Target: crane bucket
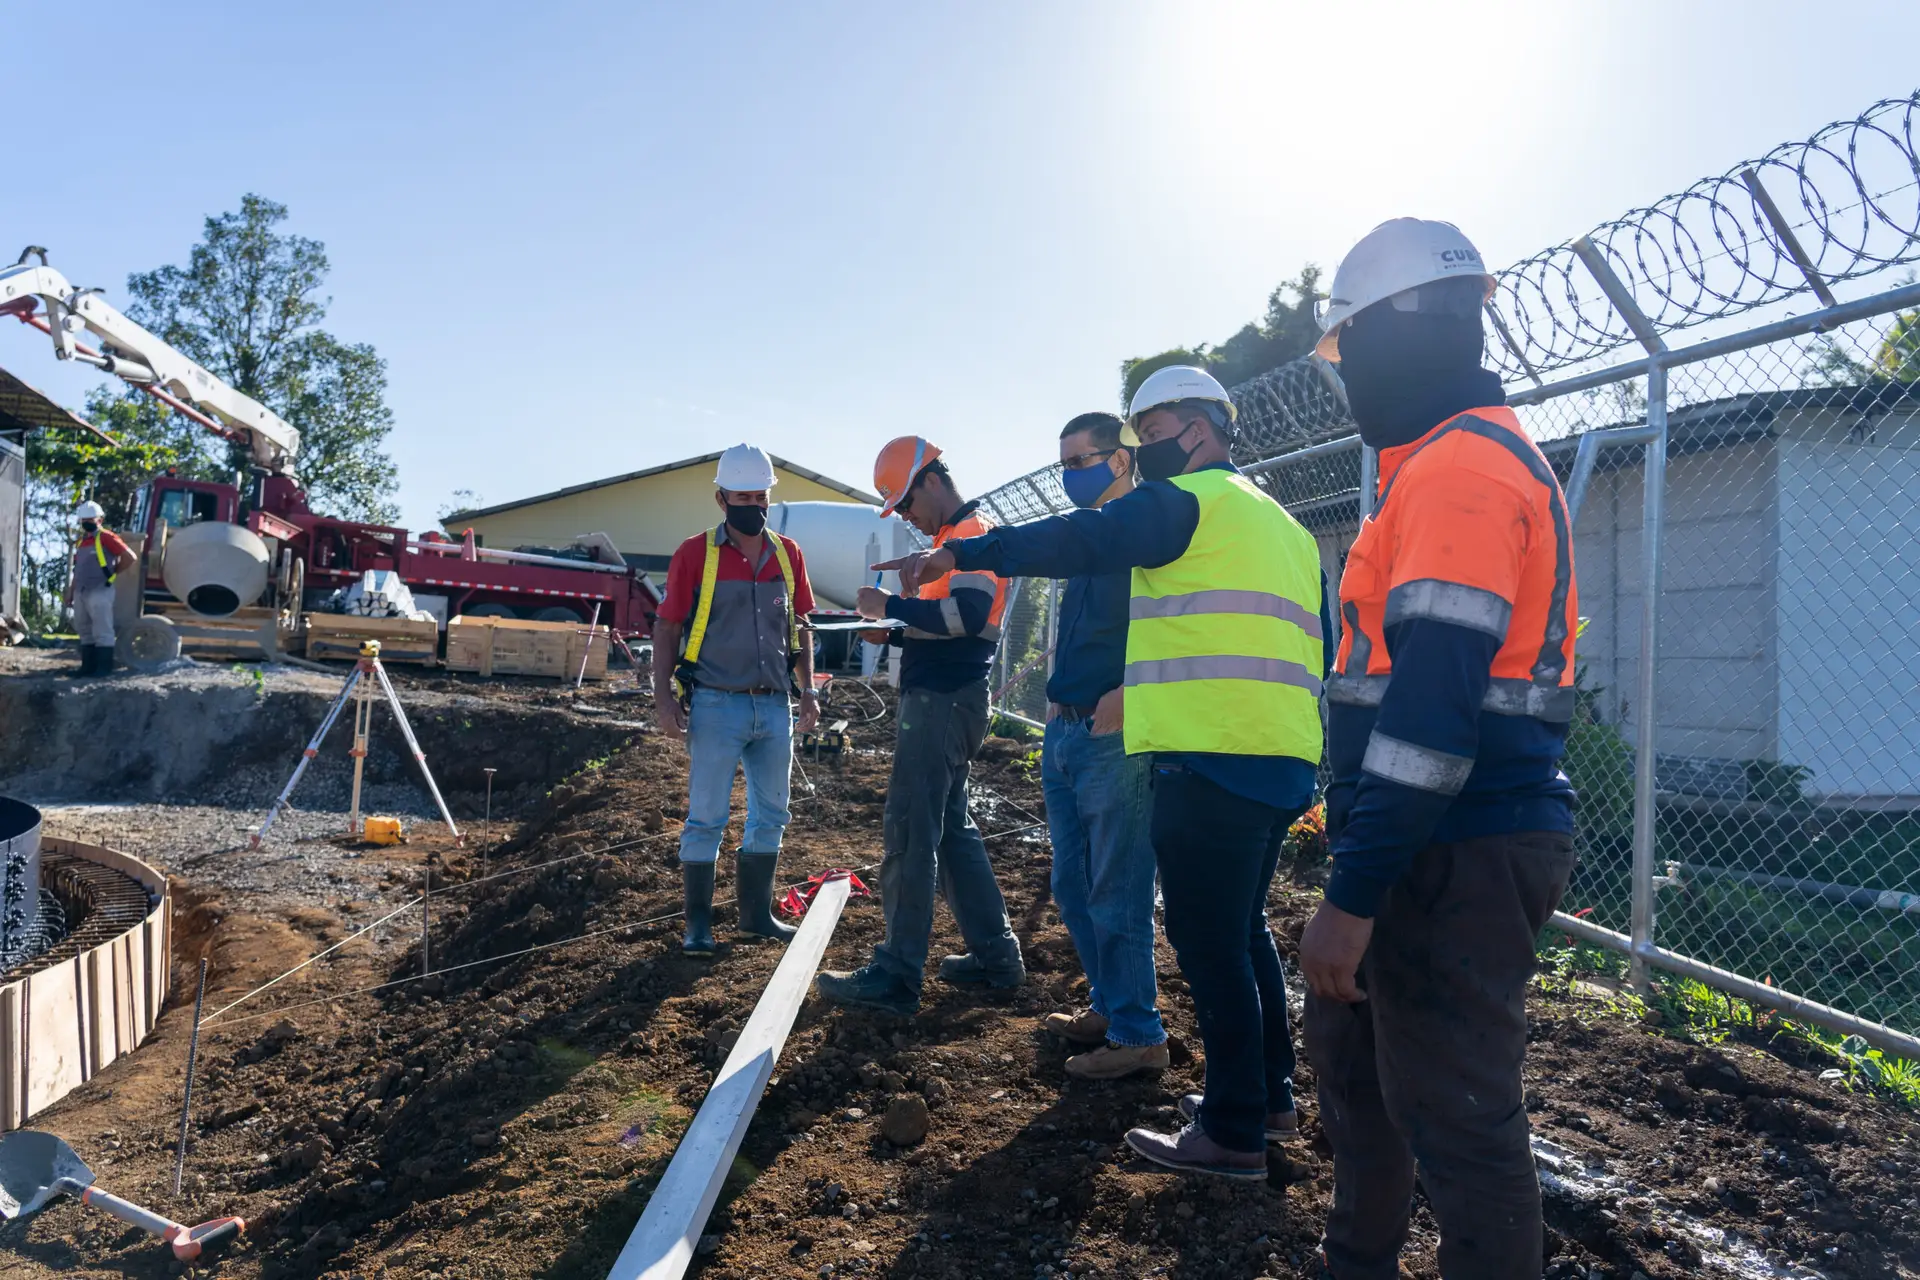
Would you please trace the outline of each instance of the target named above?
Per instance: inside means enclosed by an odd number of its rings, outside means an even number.
[[[207,617],[224,618],[259,599],[269,581],[270,551],[262,539],[242,526],[210,521],[174,529],[167,538],[163,554],[162,577],[168,590],[194,612]]]

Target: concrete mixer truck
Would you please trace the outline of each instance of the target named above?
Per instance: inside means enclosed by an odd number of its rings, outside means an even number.
[[[458,614],[584,623],[594,616],[624,638],[649,636],[660,595],[644,571],[630,567],[606,534],[588,535],[574,547],[525,552],[480,547],[472,536],[459,543],[434,532],[415,537],[402,528],[337,519],[312,511],[292,468],[301,443],[299,432],[262,404],[234,389],[111,306],[96,289],[77,289],[47,263],[46,250],[34,246],[0,272],[0,310],[50,336],[58,359],[86,364],[119,377],[174,411],[248,452],[253,477],[247,488],[165,474],[153,478],[137,495],[130,532],[145,535],[143,608],[174,600],[198,618],[223,620],[254,604],[297,614],[371,570],[391,571],[408,585],[417,604],[444,620]]]

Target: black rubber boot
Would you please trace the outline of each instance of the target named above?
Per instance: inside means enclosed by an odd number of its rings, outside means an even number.
[[[84,644],[77,646],[80,660],[78,668],[73,674],[78,677],[92,677],[98,673],[98,664],[95,646]]]
[[[682,862],[686,928],[682,952],[689,955],[707,956],[715,953],[716,947],[711,928],[713,895],[715,882],[715,862]]]
[[[110,676],[114,673],[116,652],[114,646],[94,646],[94,659],[93,674],[97,676]]]
[[[741,851],[738,855],[737,869],[739,928],[741,932],[782,941],[790,940],[798,930],[777,921],[772,912],[772,896],[778,861],[778,854],[758,854]]]

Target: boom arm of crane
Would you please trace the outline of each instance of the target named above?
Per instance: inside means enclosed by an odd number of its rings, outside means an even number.
[[[86,363],[120,378],[228,439],[246,445],[255,463],[275,473],[287,473],[300,447],[300,433],[268,408],[233,388],[108,304],[97,289],[77,289],[58,271],[47,265],[46,250],[30,246],[13,267],[0,267],[0,314],[10,314],[52,336],[56,358]],[[75,339],[82,328],[98,338],[98,350]]]

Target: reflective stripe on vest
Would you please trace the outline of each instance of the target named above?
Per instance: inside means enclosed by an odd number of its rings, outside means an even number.
[[[1362,707],[1380,707],[1392,673],[1383,641],[1386,628],[1408,619],[1430,619],[1493,636],[1501,642],[1480,709],[1493,714],[1530,717],[1555,724],[1570,722],[1574,711],[1573,633],[1577,602],[1570,521],[1557,479],[1510,409],[1486,406],[1453,416],[1412,446],[1391,473],[1351,549],[1342,586],[1342,651],[1325,689],[1329,703]],[[1478,440],[1475,466],[1509,472],[1512,485],[1534,485],[1536,541],[1524,580],[1531,583],[1514,602],[1473,583],[1421,577],[1389,586],[1395,574],[1395,550],[1401,538],[1393,496],[1406,484],[1422,484],[1420,454],[1442,441],[1465,436]],[[1382,760],[1400,759],[1389,752]]]
[[[905,628],[904,637],[921,640],[944,640],[976,638],[997,642],[1002,635],[1002,623],[1007,601],[1007,580],[990,572],[954,570],[919,588],[916,599],[939,600],[941,620],[946,628],[945,632],[933,632],[911,627]],[[951,597],[954,590],[973,590],[987,593],[991,598],[987,621],[979,632],[969,637],[957,602]],[[936,549],[951,540],[984,535],[995,526],[976,511],[939,530],[934,539]]]
[[[1124,682],[1124,729],[1128,753],[1193,752],[1292,757],[1316,763],[1321,757],[1322,729],[1317,703],[1323,667],[1320,560],[1315,541],[1284,509],[1238,473],[1210,469],[1172,479],[1199,502],[1199,520],[1185,555],[1166,566],[1133,570]]]
[[[725,535],[724,526],[715,531],[706,541],[699,598],[696,606],[694,623],[682,658],[689,668],[697,663],[710,618],[718,575],[721,545]],[[796,599],[793,573],[789,556],[779,535],[769,531],[766,535],[779,566],[787,594],[789,653],[797,653],[799,649],[798,627],[795,606]],[[749,565],[750,582],[757,582],[759,567]]]

